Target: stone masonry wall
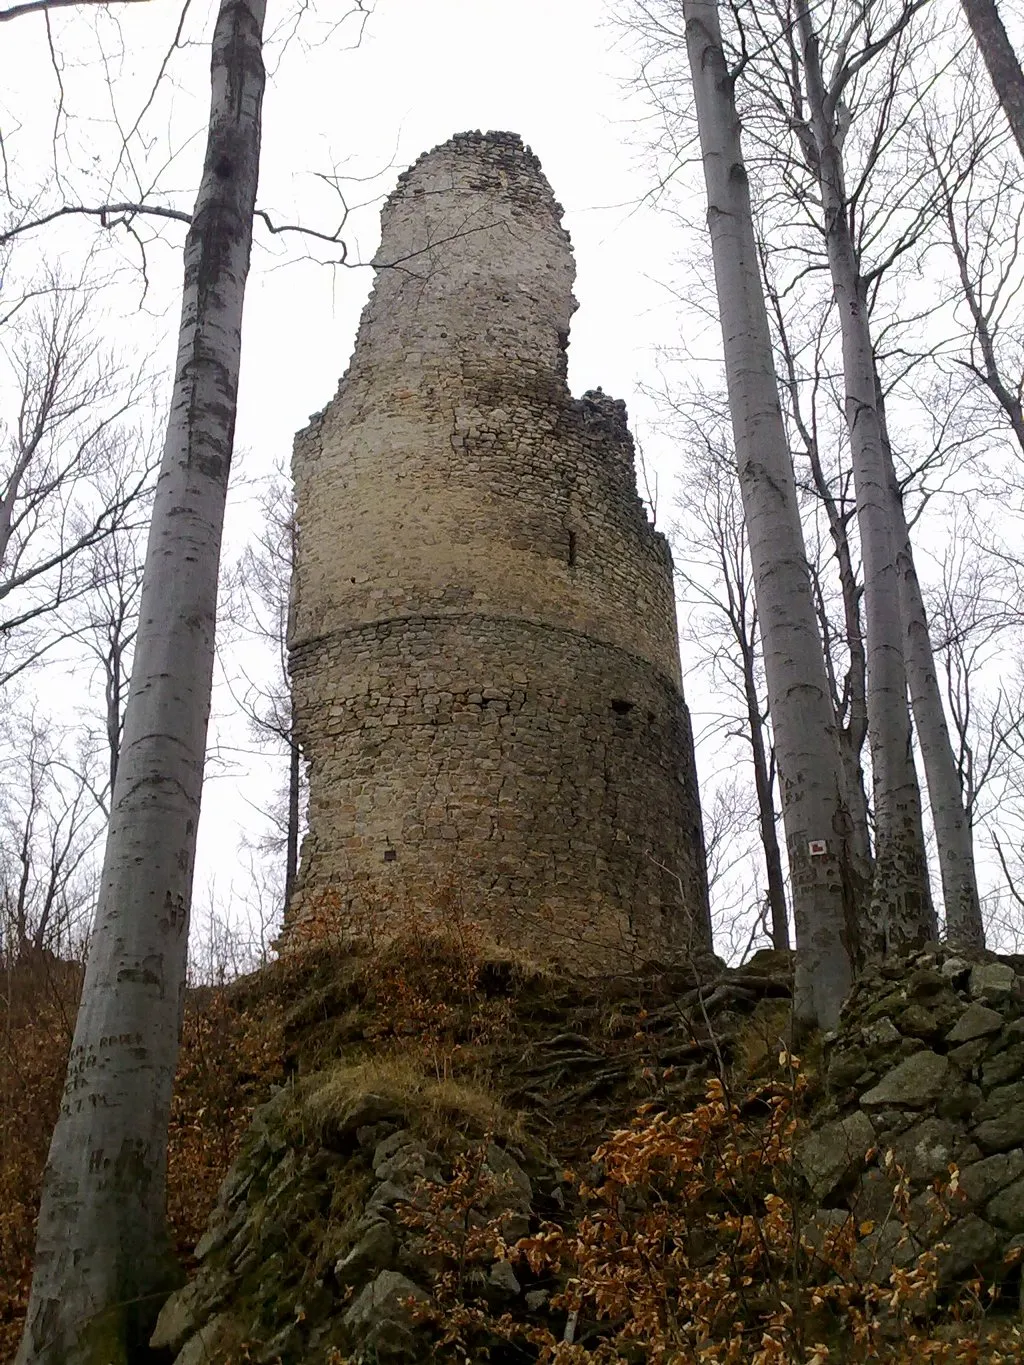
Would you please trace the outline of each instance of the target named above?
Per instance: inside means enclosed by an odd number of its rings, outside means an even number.
[[[291,924],[328,903],[342,914],[372,913],[446,889],[501,937],[537,946],[540,931],[573,954],[598,946],[651,952],[708,938],[706,875],[689,719],[681,693],[671,560],[665,539],[650,526],[637,492],[625,407],[597,391],[573,401],[565,381],[574,266],[560,211],[535,157],[513,134],[462,134],[421,158],[403,177],[384,209],[375,287],[364,312],[351,365],[332,404],[297,438],[294,459],[299,535],[290,643],[297,728],[310,769],[310,817]]]

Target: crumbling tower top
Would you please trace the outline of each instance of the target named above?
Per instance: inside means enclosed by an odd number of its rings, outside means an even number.
[[[371,304],[363,320],[358,357],[361,366],[384,358],[405,368],[411,356],[422,367],[471,369],[467,378],[501,378],[504,390],[515,384],[529,388],[542,378],[565,381],[569,320],[577,305],[572,293],[575,270],[569,238],[561,223],[561,210],[535,156],[515,133],[463,133],[425,154],[402,175],[382,214],[382,241],[374,263],[380,272]],[[510,373],[508,355],[529,356],[529,365]]]

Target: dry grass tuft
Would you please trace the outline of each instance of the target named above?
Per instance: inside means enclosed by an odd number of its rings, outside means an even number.
[[[504,1108],[486,1080],[458,1079],[428,1074],[414,1056],[389,1051],[356,1063],[339,1063],[327,1071],[312,1075],[296,1095],[295,1120],[303,1126],[307,1139],[311,1131],[322,1142],[370,1097],[378,1097],[391,1104],[411,1129],[432,1140],[440,1140],[456,1131],[472,1137],[490,1133],[511,1137],[519,1136],[518,1123]]]

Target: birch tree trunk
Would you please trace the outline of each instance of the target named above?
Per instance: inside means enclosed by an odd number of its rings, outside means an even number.
[[[708,213],[739,477],[752,564],[777,758],[791,880],[798,953],[796,1008],[801,1017],[832,1028],[850,984],[856,949],[856,913],[846,851],[847,818],[835,728],[813,602],[788,443],[781,412],[731,75],[725,62],[716,0],[684,0],[683,9],[708,200]]]
[[[240,355],[240,332],[260,156],[265,0],[222,0],[213,36],[211,117],[201,184],[184,251],[183,299],[174,390],[147,551],[136,650],[94,929],[64,1094],[45,1173],[31,1300],[19,1360],[22,1365],[122,1365],[145,1349],[153,1321],[176,1276],[166,1227],[165,1200],[167,1133],[182,1011],[193,868],[212,680],[216,599],[224,503],[232,452]]]
[[[972,828],[964,808],[959,774],[951,743],[936,670],[927,618],[903,510],[901,493],[893,476],[891,493],[897,545],[896,562],[906,641],[906,664],[913,713],[926,779],[941,876],[947,938],[958,947],[984,947],[984,933],[974,860]]]
[[[767,902],[770,914],[772,946],[777,950],[788,950],[790,946],[786,895],[781,854],[777,833],[772,773],[767,750],[765,719],[758,691],[753,648],[757,637],[752,635],[736,639],[741,655],[748,732],[751,744],[760,833],[766,868]]]
[[[950,739],[935,662],[926,610],[914,561],[910,533],[888,438],[883,397],[876,377],[876,392],[888,478],[889,496],[896,548],[896,562],[906,647],[906,666],[912,707],[926,779],[940,868],[947,938],[959,947],[984,947],[984,932],[976,874],[971,823],[965,810],[959,771]]]
[[[823,603],[821,612],[825,665],[835,716],[850,827],[848,846],[850,857],[864,899],[869,894],[873,875],[873,859],[862,755],[867,733],[865,645],[861,618],[861,587],[855,570],[848,529],[848,519],[833,494],[823,468],[816,432],[803,415],[794,354],[789,343],[784,315],[777,302],[775,320],[784,363],[792,420],[804,446],[816,492],[824,509],[835,554],[843,606],[845,641],[849,654],[849,667],[841,685],[831,655]]]
[[[301,783],[301,751],[292,725],[289,732],[288,744],[289,752],[289,773],[287,803],[287,817],[285,863],[284,914],[288,912],[297,876],[298,862]]]
[[[902,618],[889,482],[875,389],[874,356],[867,312],[848,218],[843,161],[837,137],[836,102],[826,90],[817,41],[806,0],[797,0],[797,14],[818,181],[822,201],[827,255],[841,331],[846,403],[863,563],[869,740],[872,759],[876,845],[870,916],[871,947],[882,953],[935,938],[937,926],[930,898],[924,844],[920,794],[913,760]]]
[[[1022,157],[1024,159],[1024,73],[1012,46],[994,0],[961,0],[961,5],[988,71],[1001,107],[1008,121]]]

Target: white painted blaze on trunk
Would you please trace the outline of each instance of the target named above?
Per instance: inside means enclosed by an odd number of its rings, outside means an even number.
[[[19,1361],[113,1365],[142,1347],[175,1273],[164,1219],[167,1132],[180,1029],[193,868],[212,680],[216,598],[224,502],[231,459],[239,368],[241,323],[260,155],[265,0],[222,0],[212,41],[211,112],[204,171],[185,248],[181,325],[174,390],[149,539],[135,658],[94,930],[64,1095],[46,1169],[31,1299]]]
[[[732,84],[723,53],[717,7],[713,0],[683,0],[687,42],[708,197],[708,222],[712,243],[730,403],[744,511],[753,569],[787,840],[798,948],[798,1010],[828,1028],[834,1025],[851,979],[856,929],[845,837],[846,827],[840,757],[806,559],[789,448],[782,418]],[[826,843],[824,852],[810,855],[811,841]]]

